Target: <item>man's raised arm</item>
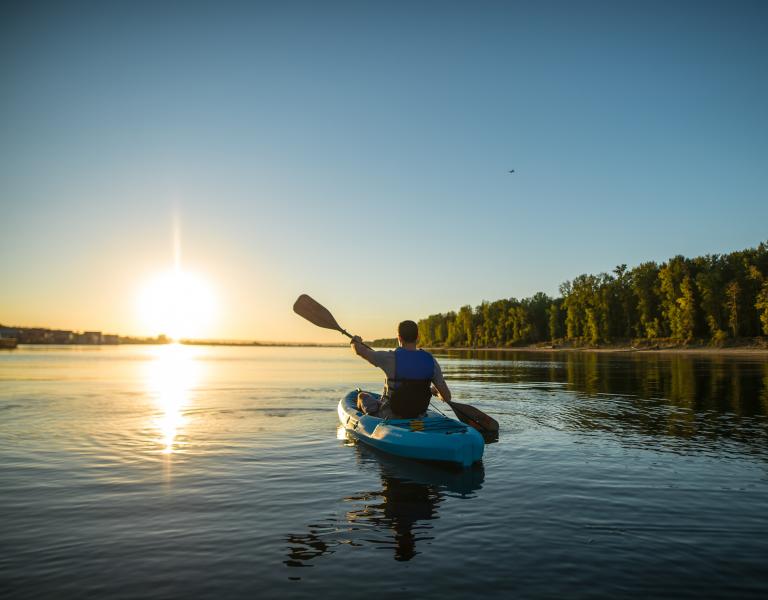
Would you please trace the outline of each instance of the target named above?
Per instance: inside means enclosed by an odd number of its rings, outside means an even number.
[[[351,347],[355,353],[363,358],[373,365],[378,366],[375,361],[375,351],[363,344],[362,339],[358,336],[354,336],[350,342]]]

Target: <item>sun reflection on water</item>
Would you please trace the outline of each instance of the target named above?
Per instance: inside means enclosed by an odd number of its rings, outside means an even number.
[[[200,379],[200,361],[196,360],[197,349],[177,343],[153,348],[152,352],[153,358],[149,364],[147,375],[147,383],[149,391],[161,412],[158,416],[154,425],[160,434],[159,443],[163,446],[162,454],[171,454],[179,449],[180,444],[176,439],[179,432],[185,423],[184,410],[190,401],[190,393]]]

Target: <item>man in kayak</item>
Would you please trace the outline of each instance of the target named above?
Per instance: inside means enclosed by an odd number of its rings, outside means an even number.
[[[377,401],[369,393],[359,392],[357,402],[358,410],[383,418],[410,418],[421,416],[427,409],[431,396],[435,395],[446,401],[451,401],[451,393],[443,377],[439,364],[431,354],[421,349],[417,349],[418,327],[415,322],[407,320],[400,323],[398,327],[398,348],[393,351],[376,351],[364,345],[360,336],[355,336],[350,343],[355,353],[373,365],[383,370],[386,376],[385,387],[381,400]]]

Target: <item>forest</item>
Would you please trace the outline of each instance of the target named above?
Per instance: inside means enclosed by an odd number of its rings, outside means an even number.
[[[554,299],[541,291],[526,299],[509,298],[482,302],[478,307],[463,306],[456,311],[431,315],[418,321],[420,345],[436,347],[498,347],[527,345],[541,343],[566,343],[579,346],[593,346],[602,344],[670,342],[680,344],[704,343],[719,346],[748,338],[768,335],[768,243],[763,242],[756,247],[721,255],[715,254],[692,258],[676,256],[662,263],[646,262],[630,269],[624,264],[617,266],[612,273],[583,274],[559,285],[560,296]]]

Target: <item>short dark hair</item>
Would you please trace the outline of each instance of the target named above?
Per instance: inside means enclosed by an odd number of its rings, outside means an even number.
[[[411,343],[416,342],[418,335],[418,326],[414,321],[406,320],[398,324],[398,333],[399,337],[404,341],[402,342]]]

